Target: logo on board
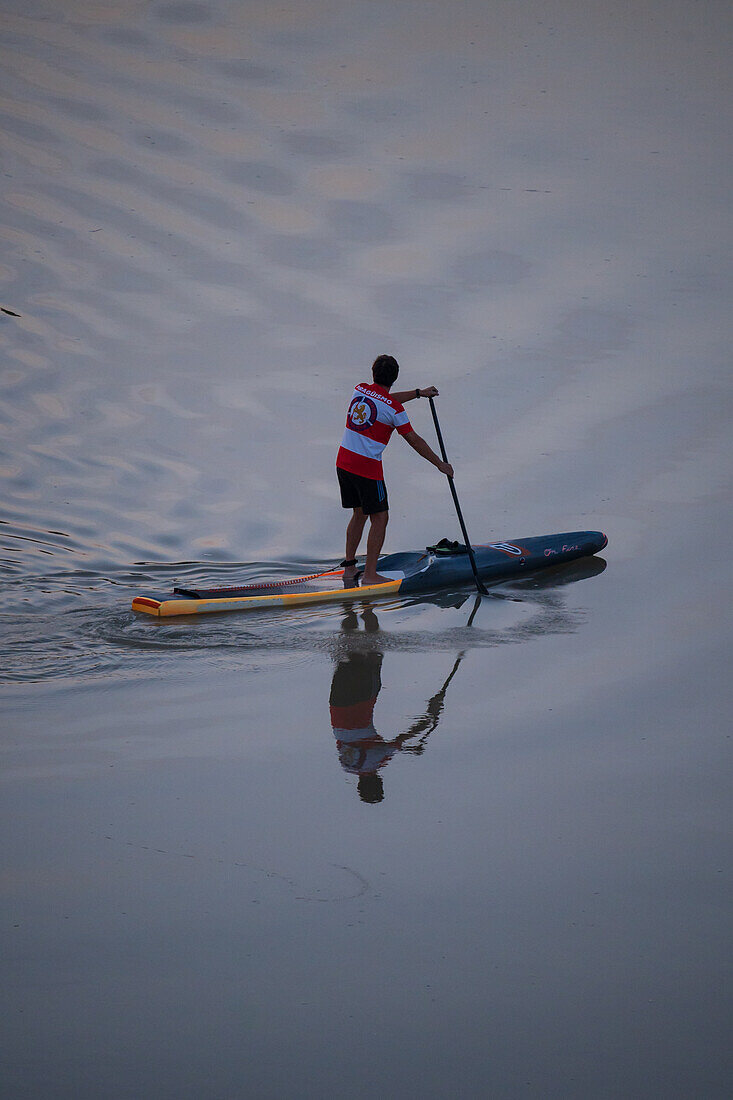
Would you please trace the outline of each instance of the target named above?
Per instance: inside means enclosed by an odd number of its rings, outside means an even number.
[[[493,544],[488,544],[490,548],[498,550],[510,556],[515,556],[520,557],[524,552],[522,548],[510,543],[497,543]]]
[[[352,401],[347,414],[347,423],[349,428],[358,432],[363,432],[373,425],[377,419],[377,407],[374,401],[368,397],[360,396],[356,396]]]

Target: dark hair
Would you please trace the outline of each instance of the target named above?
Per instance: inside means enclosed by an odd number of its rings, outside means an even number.
[[[373,804],[381,802],[384,798],[383,783],[381,776],[375,773],[364,773],[359,776],[358,783],[358,792],[362,801],[368,803]]]
[[[396,381],[399,371],[399,366],[395,358],[389,355],[379,355],[375,360],[372,367],[373,381],[378,384],[387,387],[391,386]]]

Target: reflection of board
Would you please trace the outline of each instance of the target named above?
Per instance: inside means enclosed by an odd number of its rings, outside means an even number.
[[[469,559],[464,547],[445,543],[420,552],[397,553],[380,558],[378,564],[379,574],[390,578],[387,583],[362,587],[343,587],[343,569],[228,588],[176,588],[173,593],[140,595],[133,598],[132,609],[161,617],[216,612],[268,608],[286,608],[333,601],[347,601],[376,598],[396,593],[407,594],[444,588],[455,588],[472,583],[473,577]],[[476,565],[483,581],[496,583],[544,568],[565,563],[597,553],[608,543],[604,533],[591,531],[550,535],[474,546]]]

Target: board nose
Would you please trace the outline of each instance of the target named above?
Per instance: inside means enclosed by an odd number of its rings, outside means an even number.
[[[604,532],[598,531],[596,532],[589,532],[590,537],[586,545],[588,553],[594,554],[598,553],[606,547],[608,543],[607,535]]]

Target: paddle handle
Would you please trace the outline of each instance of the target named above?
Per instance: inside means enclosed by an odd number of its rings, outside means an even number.
[[[446,474],[466,547],[477,588],[482,595],[489,595],[479,576],[474,554],[470,541],[456,491],[453,478]],[[438,419],[433,397],[429,397],[429,402],[440,449],[443,461],[447,463],[448,459]]]

